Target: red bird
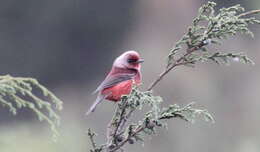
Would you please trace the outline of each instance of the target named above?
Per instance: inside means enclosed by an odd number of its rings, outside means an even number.
[[[120,101],[122,95],[126,95],[130,93],[132,88],[133,84],[140,84],[141,82],[141,64],[144,60],[141,59],[139,54],[135,51],[127,51],[115,59],[111,70],[108,74],[105,79],[98,87],[94,92],[94,93],[98,93],[96,101],[95,101],[86,114],[87,115],[94,111],[98,104],[104,99],[110,100],[115,102]]]

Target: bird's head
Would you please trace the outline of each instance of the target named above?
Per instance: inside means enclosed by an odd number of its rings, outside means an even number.
[[[139,69],[141,68],[140,63],[141,63],[145,60],[141,59],[139,53],[135,51],[128,51],[124,53],[118,57],[116,59],[113,65],[115,67],[131,69],[141,70]]]

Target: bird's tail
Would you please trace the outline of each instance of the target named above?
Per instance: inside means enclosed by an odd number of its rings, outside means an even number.
[[[97,97],[97,99],[95,101],[86,113],[86,115],[88,115],[93,112],[94,112],[97,106],[106,96],[102,95],[99,94]]]

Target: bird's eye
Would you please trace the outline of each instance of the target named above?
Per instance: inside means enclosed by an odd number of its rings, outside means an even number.
[[[135,59],[128,59],[127,62],[130,63],[135,63],[139,60]]]

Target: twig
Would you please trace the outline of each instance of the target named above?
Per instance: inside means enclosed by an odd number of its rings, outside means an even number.
[[[113,118],[109,124],[107,130],[107,148],[110,149],[110,146],[114,144],[117,146],[118,144],[118,139],[123,137],[120,137],[124,131],[124,127],[128,119],[131,115],[134,110],[135,109],[131,109],[128,113],[126,113],[127,103],[126,101],[122,106],[121,108],[117,107],[116,111]],[[119,114],[119,118],[117,118],[118,114]],[[115,125],[115,127],[112,126]],[[118,113],[120,112],[120,114]]]
[[[260,13],[260,10],[253,10],[251,11],[250,11],[243,13],[239,15],[238,16],[238,17],[242,17],[250,15],[252,15]]]
[[[117,135],[120,135],[124,132],[122,131],[127,121],[130,117],[134,111],[136,109],[132,109],[127,113],[129,114],[126,114],[124,119],[123,119],[121,124],[119,128],[118,127],[118,132],[119,134]]]
[[[129,136],[114,148],[109,151],[110,152],[114,152],[119,149],[123,146],[125,145],[123,144],[125,144],[133,137],[145,129],[145,127],[143,126],[138,127],[131,135],[127,135]]]
[[[108,125],[107,130],[107,149],[113,142],[113,132],[114,128],[113,130],[113,124],[114,124],[116,120],[117,114],[119,112],[119,108],[117,105],[117,107],[113,116],[113,117]]]
[[[124,115],[125,115],[126,108],[127,104],[127,103],[126,101],[123,105],[121,112],[119,116],[119,120],[120,121],[116,122],[116,126],[112,135],[110,136],[114,136],[112,137],[116,140],[118,137],[117,138],[117,133],[119,129],[123,122],[124,121],[125,123],[126,120],[124,119],[126,119]],[[115,141],[116,143],[118,142],[116,141]]]
[[[91,142],[91,146],[92,145],[94,151],[96,151],[97,147],[94,140],[95,133],[91,131],[90,127],[88,130],[88,135]]]
[[[148,88],[147,91],[151,91],[162,79],[163,77],[173,69],[178,66],[188,64],[186,63],[190,63],[190,61],[185,62],[185,61],[186,57],[192,53],[193,52],[197,50],[203,46],[203,42],[202,42],[196,47],[194,47],[190,49],[187,49],[187,53],[185,54],[181,57],[172,65],[163,71],[151,84]],[[182,62],[183,60],[184,62]]]

